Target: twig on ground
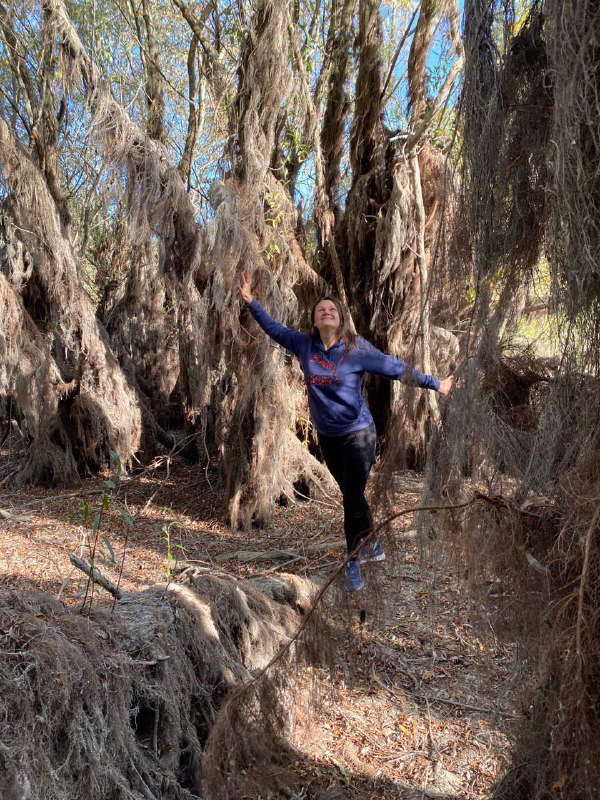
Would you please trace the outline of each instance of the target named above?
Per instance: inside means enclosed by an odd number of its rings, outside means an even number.
[[[1,508],[0,509],[0,518],[10,521],[27,522],[29,521],[29,518],[18,515]]]
[[[345,541],[340,539],[307,546],[303,548],[301,552],[297,550],[281,549],[276,549],[265,551],[247,551],[241,550],[223,553],[215,557],[215,561],[219,563],[235,560],[239,561],[240,563],[268,561],[272,561],[280,559],[291,558],[294,560],[301,559],[307,560],[307,556],[344,546]]]
[[[99,571],[92,567],[82,559],[70,553],[69,558],[72,564],[83,572],[94,582],[100,585],[117,599],[121,599],[123,595],[122,591],[115,585],[107,579],[103,577]]]
[[[407,540],[405,541],[417,539],[419,535],[418,531],[414,529],[409,529],[409,530],[393,534],[395,539],[402,541]]]
[[[514,718],[514,715],[506,712],[500,712],[495,709],[491,709],[472,705],[439,697],[434,697],[406,689],[402,692],[415,698],[423,700],[427,703],[428,717],[430,721],[429,706],[430,703],[435,702],[476,712],[490,714],[497,714],[509,718]],[[374,675],[375,680],[392,696],[391,702],[404,708],[404,705],[396,700],[396,692],[394,688],[389,686],[385,683],[376,675]],[[413,675],[400,669],[396,668],[398,672],[409,677],[414,683],[418,683]]]
[[[57,598],[59,601],[68,583],[76,568],[75,565],[70,571],[63,581],[58,593]],[[79,556],[83,561],[83,555],[85,548],[88,536],[87,531],[83,527],[79,529],[82,531],[82,538],[80,548],[80,552]]]
[[[56,500],[60,500],[82,495],[82,490],[77,491],[63,494],[46,496],[34,499],[21,504],[19,508],[20,509],[46,502],[52,502]],[[84,494],[102,494],[107,490],[101,487],[94,489],[86,489]]]
[[[410,672],[398,666],[398,664],[394,663],[394,668],[397,672],[411,680],[416,689],[420,687],[420,682],[417,676]],[[394,694],[394,690],[382,681],[376,673],[373,667],[370,674],[376,682],[387,691]],[[384,647],[383,645],[379,644],[380,649]]]
[[[443,511],[463,509],[471,506],[481,500],[488,500],[488,496],[480,496],[478,492],[468,500],[462,503],[440,506],[417,506],[399,511],[376,526],[369,536],[364,538],[353,552],[347,555],[332,575],[326,580],[317,593],[312,604],[305,614],[295,633],[279,650],[266,665],[244,684],[233,691],[229,698],[229,702],[242,697],[247,693],[249,689],[261,680],[277,662],[281,661],[302,634],[312,617],[319,607],[322,599],[332,584],[342,572],[350,560],[356,557],[360,547],[374,539],[380,530],[384,528],[396,519],[400,517],[416,511]]]
[[[328,498],[331,502],[327,502],[312,498],[306,495],[301,492],[289,481],[286,478],[285,481],[292,489],[295,494],[310,502],[323,505],[329,507],[335,507],[342,508],[342,504],[327,495],[321,490],[320,490],[324,496]]]
[[[0,481],[0,486],[2,486],[7,483],[8,483],[11,478],[12,477],[19,471],[18,467],[13,470],[9,471],[7,475],[1,480]]]
[[[261,576],[265,576],[271,574],[284,568],[300,560],[308,560],[303,556],[298,555],[283,563],[272,567],[260,573]]]
[[[438,703],[464,709],[470,711],[494,715],[499,715],[508,718],[514,719],[515,715],[510,713],[488,708],[476,706],[461,702],[439,697],[433,697],[413,692],[409,690],[405,690],[405,693],[418,699],[433,703]]]

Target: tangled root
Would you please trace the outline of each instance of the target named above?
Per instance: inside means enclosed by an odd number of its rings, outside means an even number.
[[[205,792],[203,751],[227,691],[250,680],[253,670],[264,666],[296,629],[316,587],[301,579],[289,575],[256,584],[192,572],[184,574],[182,582],[126,596],[111,609],[97,608],[87,617],[70,611],[48,595],[8,595],[0,606],[0,681],[5,688],[0,699],[0,796],[12,800],[41,797],[63,800],[79,798],[84,784],[88,800],[134,800],[160,797],[185,800],[198,797]]]

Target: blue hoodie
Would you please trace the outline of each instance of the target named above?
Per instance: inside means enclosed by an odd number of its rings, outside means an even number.
[[[374,421],[361,393],[363,374],[367,372],[414,384],[420,387],[437,391],[440,384],[438,380],[413,369],[403,362],[383,353],[361,337],[357,337],[357,346],[348,350],[343,339],[326,350],[317,332],[313,339],[307,334],[286,327],[274,320],[257,301],[253,300],[247,306],[260,326],[273,340],[298,357],[305,377],[311,416],[318,433],[328,436],[341,436],[367,427]]]

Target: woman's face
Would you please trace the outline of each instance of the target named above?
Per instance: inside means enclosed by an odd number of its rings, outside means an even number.
[[[325,332],[330,333],[335,332],[340,326],[341,321],[339,313],[335,304],[329,300],[323,300],[318,303],[314,312],[314,324],[321,334]]]

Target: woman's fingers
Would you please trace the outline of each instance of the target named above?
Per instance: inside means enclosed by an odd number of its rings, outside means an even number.
[[[457,384],[454,375],[451,375],[446,378],[440,381],[439,393],[447,396],[451,395],[452,391]]]
[[[251,289],[251,272],[247,270],[242,272],[240,276],[240,281],[238,287],[239,292],[245,302],[251,302],[252,298]]]

